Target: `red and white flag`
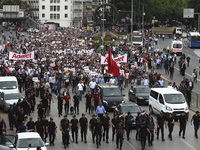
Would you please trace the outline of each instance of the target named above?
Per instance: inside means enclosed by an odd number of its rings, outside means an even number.
[[[117,77],[120,76],[120,71],[119,67],[115,61],[114,61],[112,57],[112,53],[110,47],[108,47],[108,73],[112,74]]]

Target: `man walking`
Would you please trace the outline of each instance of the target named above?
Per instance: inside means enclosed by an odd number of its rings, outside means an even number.
[[[96,117],[94,116],[96,115],[92,115],[92,118],[90,119],[89,126],[90,130],[92,134],[92,138],[94,144],[95,142],[95,138],[94,127],[97,121]]]
[[[76,139],[76,144],[78,144],[78,123],[79,123],[77,118],[76,120],[76,114],[75,116],[74,114],[73,119],[71,119],[71,123],[70,121],[71,125],[72,139],[74,143]]]
[[[196,111],[196,112],[193,116],[191,120],[191,126],[193,123],[194,127],[194,129],[196,140],[198,137],[198,133],[197,133],[199,128],[200,122],[200,118],[199,111]]]
[[[166,140],[164,138],[164,124],[165,122],[164,117],[162,111],[157,117],[156,123],[157,125],[157,139],[159,139],[159,132],[161,129],[161,133],[162,141]]]
[[[167,123],[166,128],[168,124],[169,135],[168,136],[172,142],[172,134],[174,126],[174,120],[172,114],[169,114],[169,116],[167,120]]]
[[[185,133],[187,121],[187,118],[185,113],[184,114],[183,112],[179,118],[178,123],[180,127],[179,134],[180,137],[181,135],[181,134],[183,131],[182,138],[185,139]]]
[[[116,133],[115,131],[116,135],[116,140],[117,150],[119,147],[120,145],[120,150],[122,150],[123,141],[125,132],[124,130],[123,123],[124,122],[120,121],[118,126],[116,128]]]
[[[82,116],[79,120],[81,131],[81,139],[82,143],[84,138],[84,143],[87,143],[86,135],[87,135],[88,121],[85,115],[86,114],[82,114]]]
[[[103,129],[104,131],[103,125],[99,117],[98,116],[97,121],[94,127],[94,131],[96,139],[96,144],[98,149],[100,145],[101,147],[101,141],[102,135]]]
[[[106,143],[110,143],[108,141],[109,137],[109,133],[110,123],[110,117],[109,117],[107,112],[106,112],[102,119],[103,126],[104,130],[103,135],[103,140],[104,142],[106,137]]]
[[[57,130],[56,132],[57,127],[54,121],[53,122],[53,118],[51,116],[50,121],[48,124],[48,128],[49,138],[50,146],[52,146],[53,145],[54,147],[54,142],[56,134]]]
[[[129,114],[125,116],[125,128],[128,142],[130,139],[130,133],[132,129],[132,125],[133,117],[130,112],[127,113]]]

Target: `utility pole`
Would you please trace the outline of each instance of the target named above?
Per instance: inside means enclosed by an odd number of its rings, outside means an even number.
[[[133,38],[132,40],[133,34],[133,0],[131,0],[131,50],[132,48],[133,42],[132,44]]]
[[[144,4],[143,2],[142,15],[142,29],[144,32],[144,18],[145,14],[144,9]]]

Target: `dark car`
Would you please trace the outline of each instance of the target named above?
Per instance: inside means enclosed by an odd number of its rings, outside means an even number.
[[[124,118],[128,113],[129,111],[133,117],[136,118],[137,114],[142,112],[141,108],[136,104],[134,103],[123,103],[119,104],[116,108],[115,107],[114,114],[117,114],[124,113]],[[135,118],[132,122],[132,127],[135,128],[136,126],[136,122]]]
[[[150,90],[149,87],[143,86],[137,86],[133,87],[133,85],[129,91],[128,96],[129,96],[129,100],[138,104],[144,104],[148,105],[149,103],[149,94]]]
[[[99,84],[98,86],[98,90],[100,94],[102,103],[106,110],[107,111],[113,111],[115,107],[124,101],[124,96],[126,96],[122,94],[121,91],[118,86],[106,84]]]

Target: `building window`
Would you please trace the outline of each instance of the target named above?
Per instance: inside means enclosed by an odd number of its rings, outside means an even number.
[[[54,6],[54,11],[56,11],[56,6]]]
[[[45,16],[44,12],[42,15],[42,18],[46,17]]]
[[[65,6],[65,10],[69,9],[68,8],[68,6]]]
[[[45,9],[45,5],[42,5],[42,9],[44,10]]]
[[[68,14],[65,14],[65,18],[68,18]]]
[[[50,0],[50,3],[53,3],[53,0]]]
[[[57,0],[57,3],[60,3],[60,0]]]
[[[54,19],[56,19],[56,14],[54,14]]]
[[[57,19],[60,19],[60,14],[57,14]]]
[[[53,11],[53,6],[50,6],[50,11]]]
[[[53,14],[50,14],[50,19],[53,19]]]
[[[57,6],[57,11],[60,11],[60,6]]]
[[[55,4],[57,0],[54,0],[54,2]]]

